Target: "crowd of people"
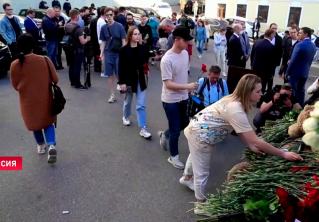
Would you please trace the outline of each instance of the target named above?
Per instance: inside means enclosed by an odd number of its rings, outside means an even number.
[[[36,11],[29,9],[24,24],[26,33],[22,33],[22,26],[12,12],[12,6],[8,3],[2,4],[6,15],[0,22],[0,33],[15,59],[12,63],[10,72],[12,84],[19,94],[21,111],[26,127],[34,132],[38,154],[45,154],[48,150],[48,163],[54,163],[57,159],[54,123],[57,117],[49,113],[52,102],[49,84],[58,82],[57,70],[64,69],[61,54],[65,51],[69,74],[70,85],[76,89],[87,90],[90,85],[87,81],[81,84],[81,68],[93,59],[94,71],[107,78],[109,94],[108,103],[116,103],[116,91],[125,94],[122,113],[122,121],[125,126],[130,126],[131,106],[134,93],[136,97],[136,110],[140,136],[149,140],[152,136],[147,127],[146,91],[148,87],[149,64],[159,61],[162,81],[161,102],[168,121],[168,129],[159,132],[161,148],[169,151],[168,162],[177,169],[185,169],[179,182],[194,191],[198,203],[206,200],[205,190],[210,170],[210,156],[216,144],[224,140],[233,130],[251,150],[258,153],[266,153],[279,156],[288,160],[294,161],[302,159],[298,154],[284,151],[274,147],[257,137],[256,133],[260,132],[266,120],[282,118],[284,114],[293,109],[301,109],[305,104],[305,85],[316,50],[315,46],[310,40],[311,28],[293,26],[289,28],[289,35],[283,39],[277,34],[278,26],[273,22],[265,32],[251,47],[249,38],[242,23],[235,23],[230,30],[223,27],[214,34],[213,49],[216,59],[208,69],[203,68],[204,76],[196,82],[188,82],[192,53],[192,40],[196,42],[197,54],[200,60],[208,46],[209,34],[209,26],[206,21],[199,18],[195,20],[184,14],[178,19],[175,11],[170,18],[158,18],[152,13],[142,15],[140,21],[136,21],[131,13],[127,13],[125,7],[114,8],[103,6],[96,9],[94,5],[77,10],[72,8],[67,0],[62,9],[71,17],[67,22],[61,15],[61,4],[54,0],[50,8],[44,0],[40,2],[41,8],[46,8],[47,12],[40,27],[34,19]],[[233,91],[229,90],[226,81],[220,76],[229,77],[226,66],[246,68],[249,58],[251,62],[251,69],[254,74],[247,74],[242,77]],[[202,108],[192,119],[188,115],[190,92],[200,93]],[[186,165],[180,160],[178,142],[182,129],[187,139],[190,152]],[[273,80],[276,69],[286,84],[273,87]],[[318,96],[318,79],[308,92]],[[200,215],[200,211],[195,205],[195,213]],[[256,23],[259,32],[260,24]],[[45,50],[48,57],[43,56]],[[45,41],[45,46],[40,44]]]

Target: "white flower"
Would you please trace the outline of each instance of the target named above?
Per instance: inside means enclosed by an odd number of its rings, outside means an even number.
[[[303,126],[302,124],[304,130],[306,133],[317,130],[319,127],[319,119],[312,117],[311,117],[307,119],[303,122]]]
[[[307,133],[302,137],[302,141],[307,145],[311,147],[313,151],[319,151],[319,134],[317,132],[313,131],[308,133]]]
[[[310,112],[310,116],[312,117],[319,118],[319,108],[317,109],[318,108],[314,109],[314,110]]]

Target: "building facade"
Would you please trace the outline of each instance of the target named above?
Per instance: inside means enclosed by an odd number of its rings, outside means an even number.
[[[231,18],[235,16],[238,16],[246,18],[250,21],[254,21],[258,17],[261,22],[262,29],[265,29],[269,24],[274,22],[278,24],[280,30],[282,31],[292,24],[296,24],[300,27],[307,26],[317,31],[319,27],[319,0],[293,0],[295,1],[287,0],[206,0],[205,5],[205,17],[210,18]]]

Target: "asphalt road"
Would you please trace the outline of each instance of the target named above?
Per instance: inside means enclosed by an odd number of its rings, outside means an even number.
[[[12,88],[8,79],[0,79],[0,156],[23,156],[23,170],[14,172],[0,171],[0,222],[7,222],[111,222],[180,222],[194,221],[196,217],[189,211],[193,206],[194,194],[177,182],[183,172],[174,168],[167,162],[168,154],[159,147],[159,139],[156,131],[167,128],[167,123],[160,99],[161,85],[159,68],[158,64],[151,68],[147,98],[148,125],[153,137],[151,142],[139,137],[135,112],[132,118],[133,124],[127,128],[122,125],[122,95],[118,95],[118,102],[114,104],[107,104],[106,79],[100,77],[98,73],[92,73],[92,87],[87,91],[80,91],[70,87],[66,69],[59,72],[60,84],[67,99],[66,108],[58,118],[57,137],[58,160],[55,166],[47,165],[46,156],[39,156],[36,152],[35,144],[32,134],[25,129],[20,113],[17,93]],[[240,161],[243,147],[237,137],[229,136],[226,141],[218,145],[213,153],[208,191],[213,192],[219,188],[231,166]],[[199,76],[199,68],[202,63],[213,64],[214,59],[211,48],[200,61],[195,55],[192,59],[190,78],[194,80]],[[182,160],[187,161],[188,149],[185,138],[182,134],[180,141],[180,155]],[[62,214],[63,211],[69,211],[69,214]]]

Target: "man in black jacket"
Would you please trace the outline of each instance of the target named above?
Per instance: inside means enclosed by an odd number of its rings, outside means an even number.
[[[142,15],[141,20],[141,22],[138,26],[138,28],[142,36],[142,40],[143,42],[146,46],[148,50],[151,49],[152,44],[153,40],[151,27],[147,24],[148,20],[148,16],[146,15]]]
[[[58,40],[58,25],[55,18],[55,12],[53,8],[49,8],[47,11],[47,13],[44,17],[42,21],[42,28],[45,35],[45,37],[47,49],[48,56],[51,60],[57,69],[57,60]]]
[[[276,66],[276,59],[274,55],[276,49],[272,42],[275,36],[275,31],[271,29],[267,29],[264,35],[264,39],[257,40],[253,46],[251,54],[251,67],[257,74],[262,80],[262,90],[264,94],[266,90],[266,85],[268,93],[272,90],[273,80],[275,70]]]
[[[273,55],[275,59],[276,67],[281,65],[281,60],[283,51],[282,46],[282,38],[278,35],[277,31],[278,29],[278,25],[275,23],[271,23],[269,27],[269,29],[272,29],[275,33],[275,38],[273,38],[271,42],[275,47],[275,51]],[[262,39],[264,38],[264,35],[263,35],[259,37]]]
[[[253,24],[252,31],[252,36],[255,41],[255,32],[256,34],[256,38],[258,39],[259,37],[260,23],[258,18],[256,18]]]
[[[294,47],[298,42],[298,31],[296,27],[293,27],[289,29],[289,37],[285,38],[283,41],[283,49],[282,64],[280,69],[279,74],[281,77],[286,72],[288,65],[288,61],[289,61]]]
[[[246,61],[244,53],[242,47],[240,37],[240,32],[242,29],[242,28],[241,24],[234,24],[233,29],[234,32],[230,38],[229,41],[227,50],[228,66],[235,66],[245,68]]]
[[[56,7],[55,9],[54,7],[55,12],[55,16],[56,22],[58,26],[58,42],[57,59],[57,70],[65,69],[64,68],[62,64],[62,60],[61,58],[62,52],[62,46],[60,42],[61,42],[65,33],[64,28],[66,22],[64,18],[61,15],[61,9]]]
[[[124,29],[125,28],[127,24],[126,19],[126,8],[124,7],[119,7],[119,10],[117,16],[113,19],[123,25]]]

